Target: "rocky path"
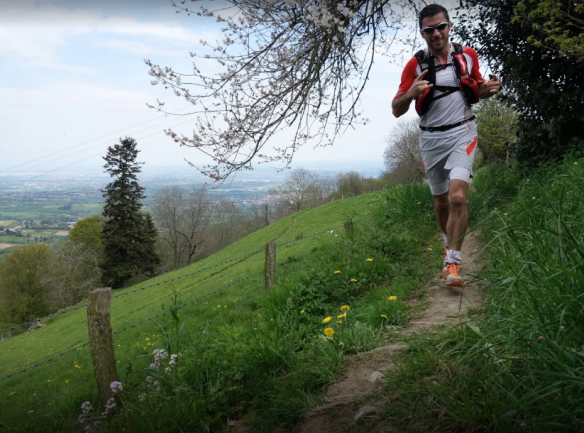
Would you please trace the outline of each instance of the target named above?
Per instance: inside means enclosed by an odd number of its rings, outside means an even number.
[[[360,420],[382,413],[384,402],[375,400],[376,392],[382,388],[384,381],[384,373],[396,368],[393,359],[394,355],[408,347],[405,342],[377,348],[371,351],[355,355],[350,358],[344,375],[335,383],[328,388],[323,404],[307,413],[293,431],[295,433],[339,433],[349,431]],[[432,285],[426,289],[426,295],[429,305],[421,317],[411,321],[408,327],[401,332],[405,336],[415,333],[423,332],[436,325],[455,324],[470,320],[468,316],[475,309],[480,308],[484,303],[475,278],[484,265],[483,260],[474,260],[481,248],[481,244],[476,233],[470,233],[465,239],[462,250],[462,256],[467,264],[461,269],[467,283],[464,288],[446,288],[439,272]],[[397,432],[390,422],[380,419],[367,432]]]

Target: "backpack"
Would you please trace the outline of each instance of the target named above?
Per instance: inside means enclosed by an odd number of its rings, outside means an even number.
[[[420,116],[425,115],[428,111],[432,102],[455,92],[461,91],[466,102],[470,105],[477,103],[479,100],[478,83],[470,76],[462,45],[453,42],[454,53],[453,54],[453,63],[459,85],[455,87],[451,86],[436,86],[436,67],[433,55],[425,50],[418,51],[415,56],[422,71],[429,70],[424,79],[434,85],[423,92],[416,100],[416,110]],[[436,90],[445,92],[436,97],[434,95]],[[452,64],[441,65],[440,69],[444,69]]]

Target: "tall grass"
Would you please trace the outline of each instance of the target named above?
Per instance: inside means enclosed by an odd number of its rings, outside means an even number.
[[[413,343],[410,357],[392,383],[400,381],[403,388],[410,384],[420,392],[425,392],[427,397],[423,402],[409,391],[401,390],[400,399],[418,405],[431,422],[454,429],[496,431],[584,431],[584,274],[584,159],[569,159],[559,166],[542,168],[523,177],[515,171],[501,167],[488,167],[476,173],[476,192],[470,199],[470,210],[476,224],[480,223],[489,258],[489,263],[482,273],[485,284],[486,304],[485,314],[468,325],[454,329],[441,336],[426,336]],[[423,381],[423,377],[434,377],[431,381]]]

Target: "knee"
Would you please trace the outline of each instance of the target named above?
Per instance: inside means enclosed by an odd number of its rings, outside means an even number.
[[[466,198],[465,194],[461,191],[462,192],[455,191],[457,192],[452,192],[449,197],[449,204],[450,208],[460,208],[466,206]]]

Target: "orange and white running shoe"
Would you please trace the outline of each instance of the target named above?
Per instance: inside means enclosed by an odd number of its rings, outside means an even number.
[[[445,279],[446,277],[446,286],[453,287],[462,287],[465,286],[459,273],[460,271],[460,265],[456,264],[447,264],[442,271]]]

